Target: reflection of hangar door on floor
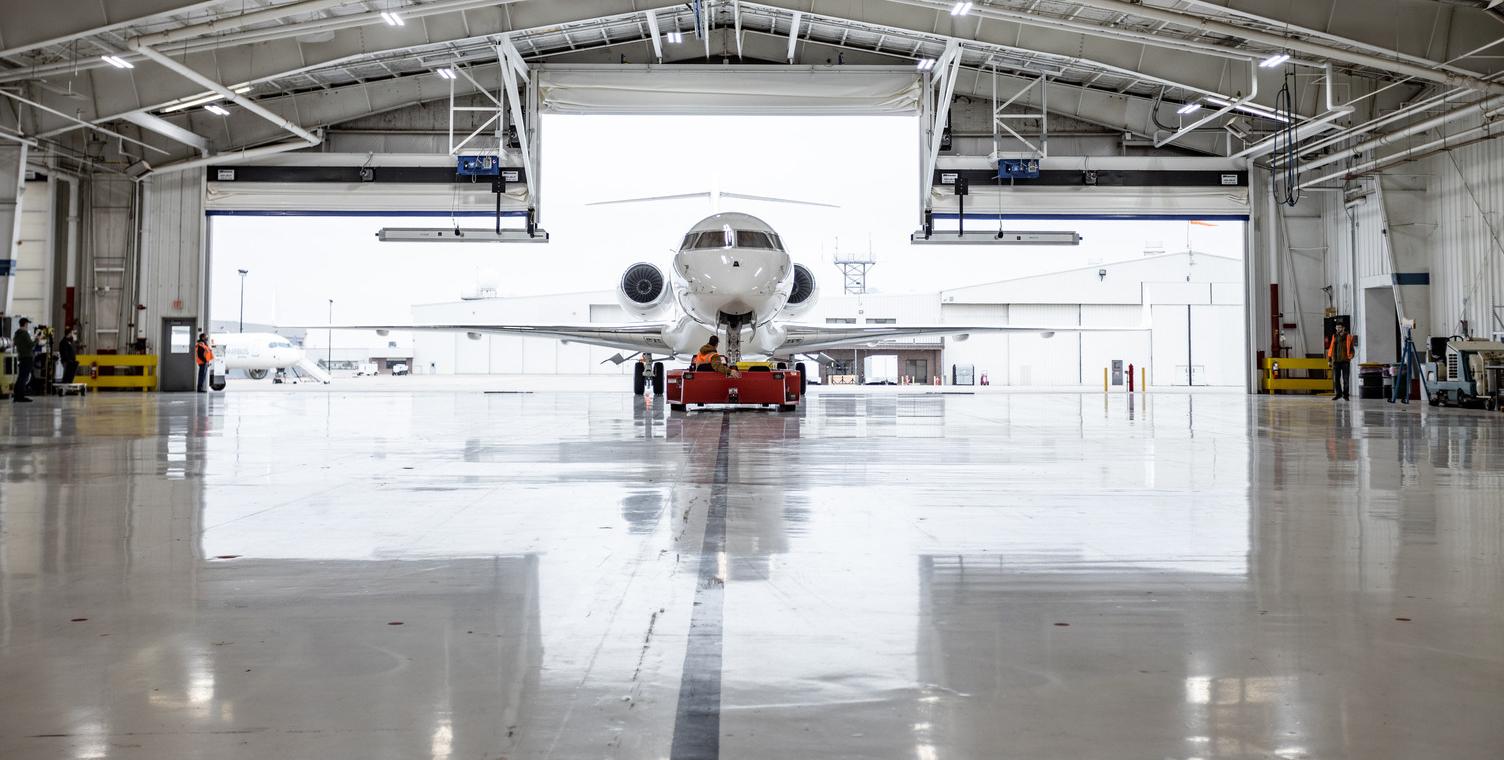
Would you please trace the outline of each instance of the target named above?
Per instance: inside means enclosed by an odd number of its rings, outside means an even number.
[[[159,361],[158,374],[159,390],[165,392],[183,392],[196,390],[196,366],[193,355],[193,348],[197,337],[194,333],[195,322],[191,319],[175,318],[163,318],[161,340],[158,346]]]
[[[1152,305],[1151,383],[1168,386],[1202,386],[1235,383],[1241,371],[1241,347],[1236,330],[1242,326],[1241,305]]]

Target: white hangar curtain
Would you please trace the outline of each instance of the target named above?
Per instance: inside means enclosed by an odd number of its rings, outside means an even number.
[[[912,67],[851,67],[682,65],[633,67],[578,65],[546,65],[540,69],[539,90],[541,112],[564,114],[677,114],[836,115],[917,113],[921,94],[919,77]]]

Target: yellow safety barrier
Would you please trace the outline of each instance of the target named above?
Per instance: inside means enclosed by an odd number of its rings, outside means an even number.
[[[75,380],[93,389],[136,389],[144,391],[155,391],[157,387],[158,356],[154,355],[78,355],[79,364]],[[97,364],[98,376],[94,377],[94,369]]]
[[[1264,389],[1272,394],[1278,391],[1317,391],[1330,393],[1334,389],[1328,361],[1323,358],[1264,358]],[[1306,372],[1319,371],[1324,373],[1325,377],[1309,377],[1293,378],[1284,376],[1284,372],[1299,371]],[[1281,376],[1275,376],[1276,370]]]

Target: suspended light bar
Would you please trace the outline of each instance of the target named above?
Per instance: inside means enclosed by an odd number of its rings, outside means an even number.
[[[966,15],[971,11],[974,6],[974,2],[956,2],[950,10],[950,15],[955,16],[961,16]]]
[[[382,242],[406,242],[411,243],[426,242],[471,243],[548,243],[548,232],[538,228],[531,237],[525,229],[503,229],[498,232],[493,229],[459,228],[392,228],[388,227],[379,229],[375,237]]]
[[[922,71],[928,71],[932,69],[936,63],[935,59],[927,58],[918,60],[917,65],[917,70]]]
[[[1192,102],[1184,105],[1176,112],[1181,115],[1188,115],[1201,110],[1202,106],[1200,102]]]
[[[216,94],[209,95],[181,102],[177,104],[162,109],[162,113],[171,113],[187,109],[221,100],[223,96]]]
[[[130,69],[134,68],[133,64],[116,55],[102,55],[101,59],[117,69]]]
[[[220,116],[226,116],[230,113],[227,109],[215,104],[210,104],[205,106],[205,110]]]
[[[1286,53],[1282,53],[1270,57],[1266,59],[1258,65],[1262,68],[1274,68],[1290,60],[1291,56]]]
[[[1205,96],[1204,100],[1209,103],[1220,106],[1231,106],[1238,111],[1263,118],[1289,123],[1288,118],[1265,106],[1249,102],[1236,104],[1232,101],[1223,98],[1212,96]]]
[[[450,80],[456,79],[456,74],[452,68],[441,68],[443,69],[438,69],[436,73],[443,79]]]
[[[666,35],[668,43],[678,44],[683,42],[683,36],[682,32],[676,31],[671,31]]]
[[[1082,239],[1079,233],[1074,231],[967,231],[963,233],[952,231],[933,231],[927,239],[921,229],[911,235],[911,244],[920,245],[1035,245],[1078,246]]]
[[[394,12],[383,11],[381,15],[384,21],[390,26],[398,27],[406,25],[401,16]]]

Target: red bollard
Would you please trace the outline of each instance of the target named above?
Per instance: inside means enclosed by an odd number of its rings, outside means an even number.
[[[1134,380],[1135,376],[1134,371],[1134,366],[1130,363],[1127,368],[1127,389],[1129,393],[1134,392]]]

